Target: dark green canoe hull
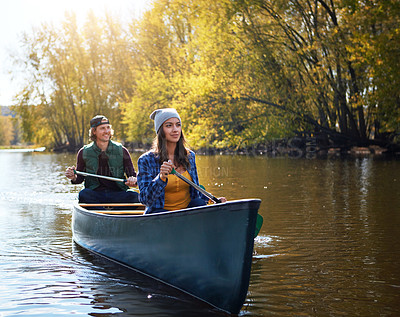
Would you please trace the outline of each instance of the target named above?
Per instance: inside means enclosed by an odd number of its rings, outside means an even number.
[[[78,205],[74,206],[72,226],[74,242],[91,251],[112,259],[175,287],[204,301],[221,310],[235,314],[239,312],[245,300],[249,284],[257,214],[261,201],[257,199],[247,199],[165,213],[144,215],[108,215],[86,210]]]

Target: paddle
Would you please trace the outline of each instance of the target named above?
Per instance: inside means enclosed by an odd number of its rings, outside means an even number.
[[[174,169],[173,168],[171,174],[173,174],[193,187],[207,197],[212,200],[216,203],[221,203],[221,201],[217,198],[215,197],[211,194],[206,191],[201,187],[188,179],[179,173]]]
[[[74,173],[79,175],[86,176],[90,176],[104,179],[112,181],[122,182],[125,183],[126,181],[126,179],[115,178],[113,177],[101,175],[88,173],[74,170]],[[138,191],[138,189],[132,188],[131,189],[131,190]]]
[[[171,174],[175,175],[179,178],[195,188],[197,190],[212,200],[216,203],[222,203],[219,199],[215,197],[211,194],[206,191],[201,187],[188,179],[179,173],[174,169],[173,168]],[[259,214],[257,212],[257,216],[256,225],[254,238],[257,237],[263,223],[263,217]]]
[[[256,226],[255,231],[254,238],[257,237],[258,234],[263,224],[263,217],[259,214],[257,212]]]

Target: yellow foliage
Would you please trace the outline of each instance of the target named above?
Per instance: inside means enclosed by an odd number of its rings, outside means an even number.
[[[175,107],[180,113],[185,134],[193,147],[239,148],[259,144],[272,138],[292,135],[293,131],[318,130],[347,133],[349,137],[356,135],[367,137],[379,121],[381,129],[394,130],[399,129],[399,47],[400,39],[398,6],[394,0],[381,2],[373,0],[366,3],[358,1],[315,3],[311,8],[308,1],[269,1],[156,0],[142,18],[124,26],[118,18],[107,15],[102,19],[90,14],[84,27],[79,28],[73,15],[67,16],[61,27],[44,26],[25,40],[26,54],[22,64],[30,68],[25,72],[32,75],[20,95],[20,112],[25,140],[60,143],[82,143],[86,138],[89,119],[98,112],[109,117],[119,136],[125,141],[150,143],[155,135],[149,115],[156,108]]]
[[[14,134],[14,130],[12,122],[12,117],[6,116],[0,116],[0,145],[4,145],[6,146],[10,145],[12,140],[13,140]]]

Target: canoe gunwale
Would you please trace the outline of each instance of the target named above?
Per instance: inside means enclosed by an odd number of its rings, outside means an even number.
[[[118,219],[125,216],[130,218],[133,217],[160,217],[173,216],[179,214],[184,214],[188,212],[202,212],[207,211],[212,208],[213,209],[218,208],[214,211],[216,211],[232,203],[245,202],[257,201],[261,202],[262,201],[256,198],[252,199],[243,199],[231,201],[228,201],[224,203],[214,204],[203,206],[194,207],[171,211],[156,213],[147,214],[129,215],[118,215]],[[87,215],[96,216],[114,217],[117,215],[100,212],[96,210],[90,210],[83,207],[78,203],[76,202],[73,207],[80,211],[78,212],[89,214]]]

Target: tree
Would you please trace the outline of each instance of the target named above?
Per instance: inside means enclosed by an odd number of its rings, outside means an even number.
[[[55,148],[67,147],[71,150],[75,150],[83,145],[87,139],[89,127],[88,122],[95,114],[102,114],[108,117],[117,131],[121,131],[120,120],[119,100],[132,93],[132,85],[130,77],[129,67],[124,66],[129,62],[129,47],[126,43],[125,35],[110,15],[107,15],[106,22],[102,22],[90,12],[82,31],[78,27],[75,14],[66,14],[66,19],[59,28],[47,24],[43,25],[31,35],[26,34],[24,39],[25,47],[25,54],[21,61],[31,75],[26,81],[26,87],[19,96],[18,107],[15,108],[22,118],[22,127],[26,130],[25,137],[30,141],[32,133],[39,143],[53,144]],[[43,129],[47,133],[37,133]],[[33,118],[42,118],[35,122]]]
[[[249,43],[249,49],[254,55],[254,63],[258,63],[261,71],[255,72],[257,77],[256,82],[276,82],[272,89],[280,96],[277,100],[271,100],[270,93],[262,89],[259,94],[247,93],[245,97],[274,106],[281,112],[292,115],[297,122],[298,130],[309,129],[312,125],[316,131],[323,131],[333,137],[339,137],[357,144],[365,144],[369,141],[376,122],[381,122],[384,111],[377,118],[378,96],[387,95],[387,85],[385,90],[380,83],[382,79],[376,71],[383,68],[394,77],[394,85],[389,85],[390,95],[395,97],[390,101],[390,109],[399,109],[398,104],[398,59],[394,58],[382,68],[374,60],[378,56],[388,56],[382,53],[382,42],[387,43],[387,38],[394,39],[398,33],[399,17],[398,2],[388,1],[383,5],[378,1],[324,1],[320,0],[266,1],[236,1],[232,7],[232,17],[242,17],[240,38]],[[382,14],[376,16],[377,11]]]
[[[272,139],[314,132],[324,134],[331,142],[343,145],[364,145],[391,140],[399,129],[399,33],[400,2],[396,1],[316,0],[234,0],[159,0],[138,20],[133,20],[127,29],[107,13],[104,20],[90,14],[83,28],[79,28],[73,15],[68,15],[59,29],[47,24],[25,39],[26,49],[23,61],[31,76],[20,95],[19,108],[26,139],[52,139],[55,146],[69,145],[72,150],[83,144],[87,136],[87,123],[94,114],[102,113],[110,118],[125,140],[149,144],[154,136],[153,126],[148,116],[155,108],[174,107],[181,113],[185,132],[192,146],[239,149],[256,146]]]
[[[369,1],[363,2],[347,1],[345,9],[346,23],[354,33],[351,45],[349,48],[352,64],[365,70],[366,92],[363,96],[363,104],[367,105],[370,133],[374,135],[376,139],[380,139],[395,132],[400,130],[400,71],[400,26],[400,3],[396,1]]]
[[[13,140],[14,136],[14,128],[12,120],[12,117],[8,116],[0,116],[0,145],[2,145],[9,146]]]

